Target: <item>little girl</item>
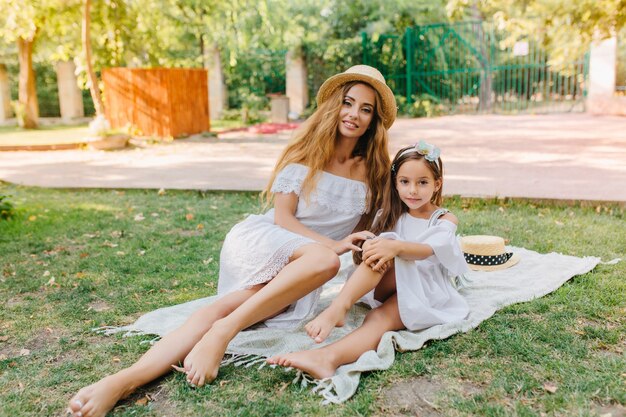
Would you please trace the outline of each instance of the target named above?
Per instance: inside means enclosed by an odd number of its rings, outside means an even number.
[[[268,363],[297,368],[319,379],[333,376],[339,366],[356,361],[364,352],[375,349],[385,332],[403,329],[418,330],[441,324],[464,319],[469,311],[468,304],[453,286],[449,278],[466,272],[467,266],[456,238],[457,218],[445,209],[440,208],[442,197],[443,170],[439,148],[420,140],[420,143],[400,150],[394,158],[382,208],[371,231],[380,236],[364,242],[361,263],[331,305],[305,327],[308,334],[318,343],[324,341],[334,327],[343,325],[346,314],[352,305],[360,299],[373,308],[367,315],[361,327],[338,341],[318,349],[275,356],[268,359]]]

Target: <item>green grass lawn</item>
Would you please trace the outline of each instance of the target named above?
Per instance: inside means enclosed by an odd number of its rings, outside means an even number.
[[[0,126],[0,147],[5,146],[25,146],[48,145],[57,145],[77,143],[81,143],[91,136],[87,124],[67,126],[69,125],[40,126],[40,128],[32,130],[26,130],[16,126]],[[219,133],[231,129],[239,128],[244,126],[240,121],[222,120],[211,120],[211,133]]]
[[[29,145],[38,145],[63,144],[81,142],[85,140],[85,138],[90,136],[87,125],[82,125],[69,126],[65,125],[43,126],[38,129],[31,130],[27,130],[14,126],[0,126],[0,146],[5,145],[20,145],[24,146]]]
[[[0,195],[8,194],[17,211],[12,220],[0,222],[0,416],[61,415],[69,397],[81,387],[132,363],[148,346],[139,342],[151,337],[100,336],[90,330],[96,326],[129,324],[145,312],[215,293],[220,245],[229,228],[248,214],[260,211],[255,193],[210,193],[170,191],[160,197],[155,191],[56,190],[0,184]],[[474,330],[440,341],[431,341],[421,351],[398,354],[391,370],[364,374],[355,397],[341,405],[321,406],[319,396],[291,383],[295,373],[274,369],[223,367],[213,385],[191,390],[181,374],[167,376],[137,392],[114,410],[114,416],[180,416],[184,415],[285,416],[293,414],[331,416],[380,415],[477,416],[596,416],[623,413],[626,400],[626,362],[624,354],[626,332],[626,260],[614,265],[599,265],[593,272],[573,278],[550,296],[505,308]],[[512,244],[541,252],[554,251],[577,256],[594,255],[606,260],[624,256],[626,233],[623,208],[615,206],[581,207],[492,200],[466,200],[450,198],[445,204],[460,218],[460,234],[495,234],[509,238]],[[434,407],[416,408],[418,394],[424,396]]]

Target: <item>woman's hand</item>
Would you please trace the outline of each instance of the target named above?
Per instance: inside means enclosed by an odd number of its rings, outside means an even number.
[[[385,272],[390,265],[390,262],[399,254],[399,241],[390,239],[378,238],[377,239],[369,240],[363,244],[363,262],[373,270],[377,272]]]
[[[355,244],[355,242],[362,241],[375,237],[375,235],[368,231],[362,231],[354,233],[347,236],[343,239],[335,242],[331,247],[336,254],[340,255],[347,252],[351,250],[359,251],[363,250]]]

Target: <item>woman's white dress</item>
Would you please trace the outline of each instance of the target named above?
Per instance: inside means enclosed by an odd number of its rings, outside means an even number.
[[[221,251],[218,290],[219,296],[258,284],[267,282],[276,276],[287,263],[294,251],[302,245],[313,243],[312,239],[294,233],[275,224],[274,217],[274,208],[262,215],[250,215],[243,221],[232,228],[226,237]],[[368,188],[365,183],[321,171],[316,186],[307,199],[299,198],[295,216],[303,225],[320,234],[335,240],[341,240],[351,233],[366,210],[366,201]],[[268,327],[292,327],[297,325],[308,316],[318,301],[321,289],[317,289],[290,306],[287,311],[264,322]],[[290,164],[278,173],[270,191],[274,193],[295,193],[300,196],[303,181],[308,172],[309,167],[299,164]]]
[[[392,232],[381,233],[380,237],[426,244],[432,247],[434,254],[423,260],[413,261],[395,257],[394,261],[397,297],[401,320],[407,329],[412,330],[424,329],[435,325],[452,322],[464,319],[470,311],[466,301],[453,286],[449,278],[460,275],[469,271],[455,233],[457,228],[453,222],[434,218],[429,228],[429,219],[416,218],[405,212],[400,218]],[[380,302],[374,299],[372,291],[364,296],[361,300],[373,308],[380,306]]]

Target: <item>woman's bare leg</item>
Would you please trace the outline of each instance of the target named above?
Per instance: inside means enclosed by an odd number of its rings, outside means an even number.
[[[234,338],[237,333],[264,318],[269,317],[284,308],[321,286],[336,274],[340,265],[338,257],[333,251],[326,247],[318,244],[310,244],[298,248],[294,253],[289,263],[270,281],[266,285],[227,316],[215,322],[211,328],[194,347],[185,359],[184,364],[190,383],[200,386],[215,379],[217,375],[220,364],[229,342]]]
[[[340,327],[344,325],[345,316],[349,310],[360,298],[379,285],[383,276],[394,274],[393,268],[388,269],[383,273],[374,271],[364,263],[361,263],[353,274],[346,282],[338,295],[327,308],[314,319],[305,326],[306,333],[317,343],[323,342],[331,332],[334,327]],[[395,276],[390,277],[395,280]]]
[[[317,349],[274,356],[268,359],[268,363],[300,369],[317,379],[321,379],[333,376],[339,366],[354,362],[366,351],[376,349],[384,333],[388,331],[403,329],[404,325],[401,320],[398,308],[397,295],[393,294],[381,306],[368,313],[361,327],[338,341],[324,347]]]
[[[194,346],[211,327],[215,321],[227,315],[262,288],[262,284],[246,290],[238,291],[226,295],[211,305],[202,308],[195,312],[181,327],[166,335],[146,352],[135,364],[82,389],[70,400],[69,409],[75,416],[89,417],[104,416],[121,399],[127,396],[137,388],[172,370],[171,365],[179,364]]]

